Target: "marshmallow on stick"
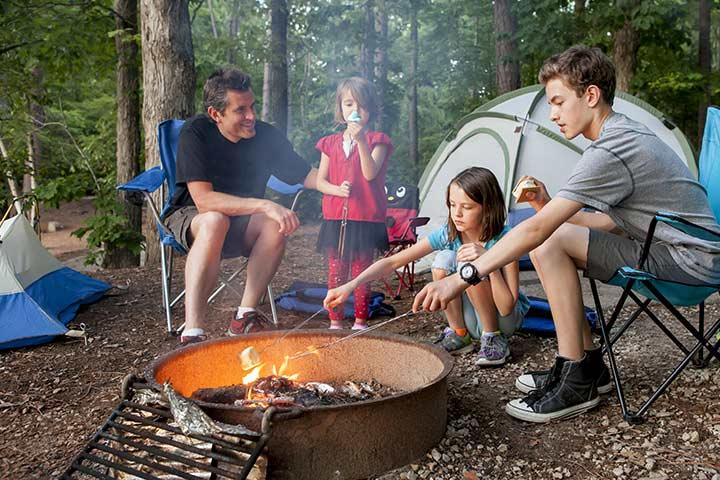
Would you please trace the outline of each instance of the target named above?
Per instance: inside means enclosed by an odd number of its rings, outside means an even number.
[[[252,346],[251,346],[244,349],[239,355],[240,360],[243,370],[249,370],[260,364],[260,356],[256,349]]]
[[[530,179],[526,179],[526,180],[519,182],[517,186],[513,189],[512,193],[515,198],[517,203],[521,203],[529,201],[528,196],[529,193],[539,193],[540,188],[534,181]]]

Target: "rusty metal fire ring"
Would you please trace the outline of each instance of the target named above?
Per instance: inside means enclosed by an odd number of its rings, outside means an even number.
[[[331,382],[348,380],[365,381],[372,379],[401,391],[397,395],[347,404],[304,408],[300,417],[282,419],[282,415],[274,417],[271,439],[268,443],[269,477],[273,479],[360,479],[404,465],[418,459],[441,440],[445,432],[447,419],[447,377],[453,366],[452,357],[443,350],[431,345],[418,343],[411,338],[385,333],[371,333],[323,350],[321,355],[307,355],[290,363],[289,373],[299,373],[301,381]],[[156,359],[145,372],[146,379],[157,388],[168,379],[177,392],[188,398],[196,389],[218,387],[240,383],[244,373],[236,355],[249,345],[261,350],[285,332],[275,331],[254,333],[240,337],[217,339],[175,350]],[[292,334],[263,353],[263,362],[280,365],[286,356],[347,336],[348,332],[323,330],[302,330]],[[214,419],[230,424],[240,424],[259,431],[263,413],[261,409],[203,402],[196,403]]]

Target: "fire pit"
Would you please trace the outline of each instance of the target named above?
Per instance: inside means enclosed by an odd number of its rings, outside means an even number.
[[[287,366],[285,375],[296,375],[299,381],[333,382],[374,380],[401,392],[387,397],[347,404],[301,408],[298,416],[273,422],[272,435],[268,443],[269,477],[275,479],[359,479],[383,472],[418,459],[441,440],[446,428],[446,379],[452,367],[451,357],[445,352],[398,335],[371,333],[291,361]],[[228,386],[240,383],[247,374],[240,366],[237,354],[250,345],[261,351],[284,332],[262,332],[235,338],[213,340],[174,351],[159,358],[148,369],[146,377],[157,386],[168,380],[177,392],[188,398],[198,389]],[[319,346],[345,336],[348,332],[316,331],[307,330],[294,333],[262,353],[265,364],[281,366],[287,356]],[[239,423],[259,432],[262,413],[261,409],[202,402],[196,402],[214,419],[228,423]]]

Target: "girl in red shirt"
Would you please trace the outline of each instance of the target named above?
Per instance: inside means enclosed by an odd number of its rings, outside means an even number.
[[[332,289],[355,277],[372,263],[375,251],[384,251],[389,247],[385,223],[386,207],[385,179],[388,159],[393,149],[390,139],[385,133],[368,130],[368,124],[377,114],[375,96],[372,85],[363,78],[353,77],[341,81],[336,92],[335,122],[346,127],[343,131],[321,138],[315,146],[322,153],[318,174],[318,190],[323,193],[322,208],[324,221],[321,227],[317,245],[319,251],[325,253],[328,259],[328,288]],[[355,318],[353,329],[367,329],[368,307],[370,292],[369,284],[364,283],[354,291]],[[343,328],[344,304],[330,310],[330,329]]]

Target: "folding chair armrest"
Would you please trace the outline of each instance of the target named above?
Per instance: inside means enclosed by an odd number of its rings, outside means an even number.
[[[143,192],[154,192],[162,185],[165,180],[165,174],[160,166],[156,166],[143,172],[128,182],[117,186],[117,190]]]
[[[401,240],[406,238],[408,234],[411,230],[414,234],[417,227],[426,225],[430,221],[430,217],[410,217],[405,229],[400,237]]]
[[[629,267],[625,266],[620,268],[617,273],[621,276],[626,279],[652,281],[659,280],[656,276],[648,272],[642,270]]]
[[[689,221],[673,213],[658,211],[651,221],[641,254],[637,267],[641,270],[646,261],[658,222],[665,224],[690,236],[704,240],[717,242],[720,241],[720,234]]]

